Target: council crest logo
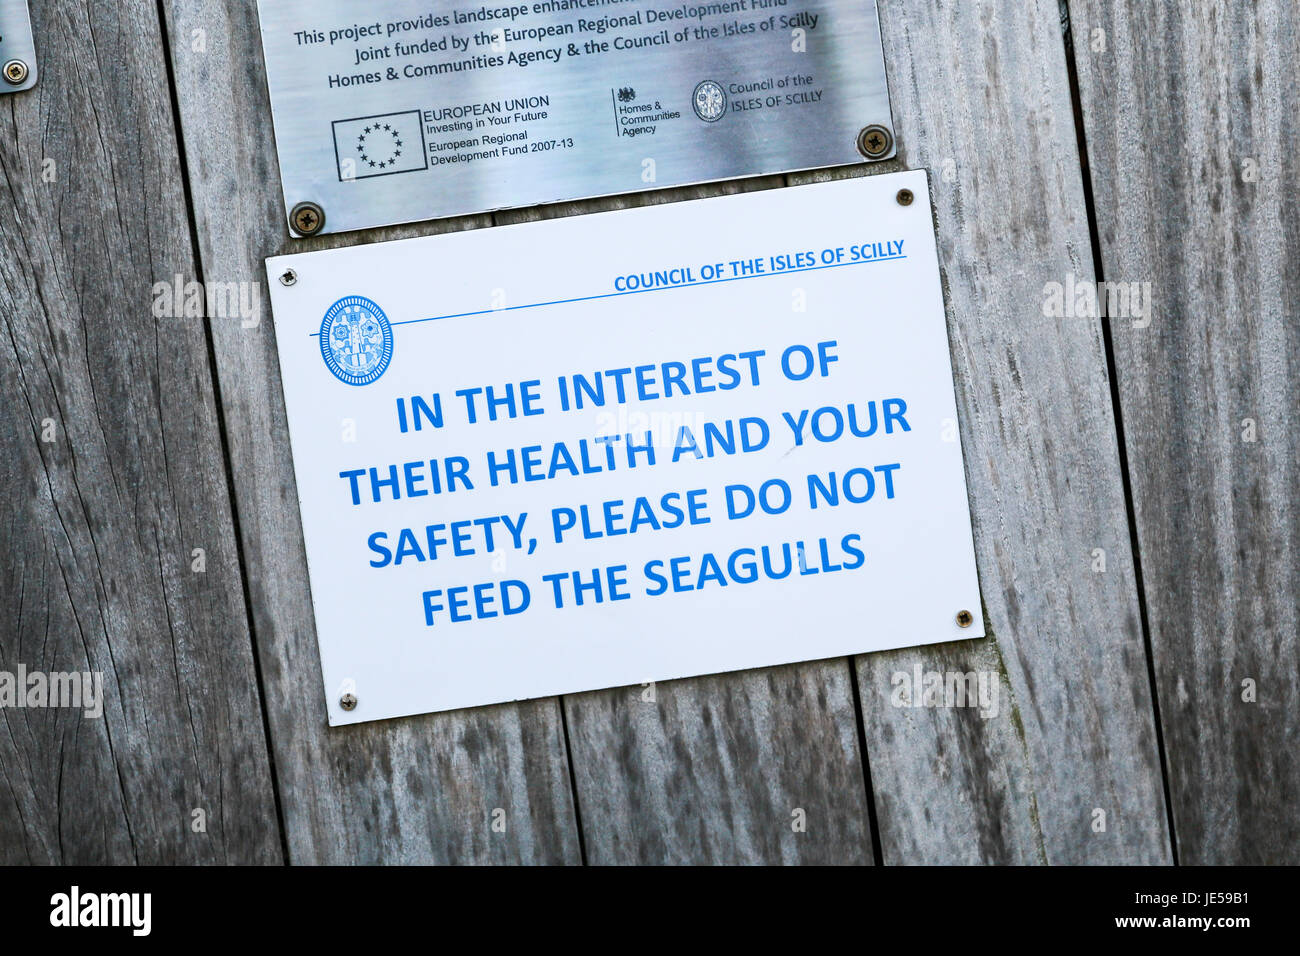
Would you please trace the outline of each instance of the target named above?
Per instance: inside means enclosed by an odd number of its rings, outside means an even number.
[[[723,87],[718,83],[712,80],[704,80],[696,86],[692,96],[692,102],[695,113],[702,120],[706,122],[716,122],[725,114],[727,107],[727,98]]]
[[[321,352],[326,365],[337,378],[349,385],[362,386],[377,380],[389,366],[393,350],[393,337],[390,322],[380,307],[368,298],[348,295],[334,303],[325,314],[321,325],[319,338]]]

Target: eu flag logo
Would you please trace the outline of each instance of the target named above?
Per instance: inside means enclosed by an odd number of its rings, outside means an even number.
[[[340,181],[428,169],[420,110],[333,121],[333,129]]]

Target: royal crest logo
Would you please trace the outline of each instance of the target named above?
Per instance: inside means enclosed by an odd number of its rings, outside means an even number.
[[[623,87],[619,89],[617,96],[620,102],[632,102],[637,97],[634,88],[630,87]]]
[[[695,87],[692,98],[692,102],[695,113],[702,120],[706,122],[715,122],[724,116],[727,108],[727,98],[723,87],[715,81],[709,80],[704,80]]]
[[[371,300],[360,296],[348,296],[335,302],[325,314],[320,329],[320,349],[326,365],[337,378],[347,384],[358,386],[370,384],[382,375],[390,363],[393,350],[393,337],[390,322],[380,307]]]

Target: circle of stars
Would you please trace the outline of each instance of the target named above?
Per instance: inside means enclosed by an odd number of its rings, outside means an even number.
[[[364,127],[362,134],[358,136],[357,148],[362,162],[373,168],[383,169],[391,165],[396,165],[397,159],[402,154],[401,149],[403,142],[398,131],[393,129],[391,124],[376,124]],[[374,150],[368,140],[372,133],[381,135],[382,144],[382,133],[388,133],[391,138],[390,142],[391,152],[387,159],[378,159],[372,158],[371,154]]]

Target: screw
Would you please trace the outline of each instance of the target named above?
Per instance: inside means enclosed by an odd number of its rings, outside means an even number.
[[[21,60],[13,59],[6,62],[2,68],[3,76],[10,84],[17,85],[23,83],[27,78],[29,74],[29,69],[26,63]]]
[[[863,128],[858,137],[857,144],[859,151],[869,159],[878,159],[886,155],[893,146],[893,136],[889,129],[881,125],[874,124]]]
[[[341,707],[346,711],[351,711],[355,709],[358,703],[357,698],[353,693],[346,693],[341,696],[339,703]]]
[[[301,202],[294,206],[290,213],[290,222],[295,230],[303,236],[310,236],[320,231],[325,221],[325,212],[318,204],[311,202]]]
[[[283,286],[291,286],[297,283],[297,273],[292,269],[288,269],[280,275],[279,280]]]
[[[969,610],[964,610],[964,609],[957,612],[956,619],[958,625],[963,628],[969,627],[973,622],[973,616]]]
[[[910,206],[914,200],[914,195],[912,191],[908,189],[901,189],[897,194],[896,198],[899,205],[904,206]]]

